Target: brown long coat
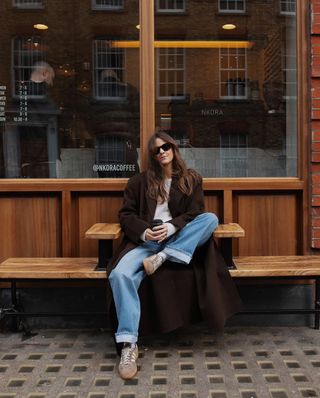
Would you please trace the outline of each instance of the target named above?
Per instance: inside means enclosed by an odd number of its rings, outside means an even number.
[[[207,243],[196,251],[190,264],[186,265],[174,263],[168,261],[150,277],[146,277],[142,282],[139,291],[141,306],[140,334],[147,334],[153,332],[168,332],[198,320],[205,320],[211,329],[222,329],[227,318],[240,310],[241,304],[236,288],[230,276],[225,262],[216,248],[214,242],[211,238]],[[124,239],[107,270],[108,275],[121,258],[125,254],[141,243],[140,237],[144,230],[149,228],[156,210],[156,201],[151,199],[146,195],[147,187],[146,173],[140,173],[130,178],[124,193],[124,204],[119,213],[119,218],[124,234]],[[168,205],[173,218],[170,222],[180,229],[204,211],[204,205],[202,185],[202,179],[196,184],[192,195],[188,196],[184,194],[178,189],[177,180],[173,177],[169,197]],[[113,300],[110,288],[109,293],[109,304]]]

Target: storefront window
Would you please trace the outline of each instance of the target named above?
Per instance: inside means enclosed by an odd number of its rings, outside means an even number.
[[[184,3],[188,14],[173,16],[155,14],[156,85],[157,89],[156,106],[156,124],[176,139],[189,166],[196,169],[205,177],[297,177],[297,105],[296,2],[280,0],[264,2],[256,0],[247,1],[219,0],[204,3],[193,0],[189,0]]]
[[[0,178],[105,178],[128,177],[139,171],[140,121],[139,96],[139,0],[95,0],[58,2],[31,0],[11,1],[0,21],[6,24],[0,36],[1,67],[0,72]]]

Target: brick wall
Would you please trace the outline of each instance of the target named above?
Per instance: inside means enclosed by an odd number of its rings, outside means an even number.
[[[311,80],[312,108],[311,112],[312,122],[312,151],[311,155],[312,191],[312,249],[320,249],[320,0],[311,0],[311,53],[312,57]]]

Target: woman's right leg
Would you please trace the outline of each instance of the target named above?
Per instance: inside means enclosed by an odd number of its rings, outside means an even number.
[[[146,275],[142,262],[144,258],[154,253],[154,246],[146,244],[143,244],[124,255],[117,265],[112,271],[109,276],[109,281],[112,289],[118,320],[118,328],[115,337],[117,343],[125,342],[132,343],[136,343],[138,338],[138,330],[140,318],[140,302],[138,294],[138,289],[142,280]]]

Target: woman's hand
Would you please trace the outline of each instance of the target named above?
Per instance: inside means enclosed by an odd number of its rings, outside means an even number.
[[[153,229],[148,228],[146,231],[145,235],[145,239],[147,240],[156,241],[159,243],[160,243],[167,238],[168,232],[168,227],[166,224],[162,224],[162,225],[154,227]]]

